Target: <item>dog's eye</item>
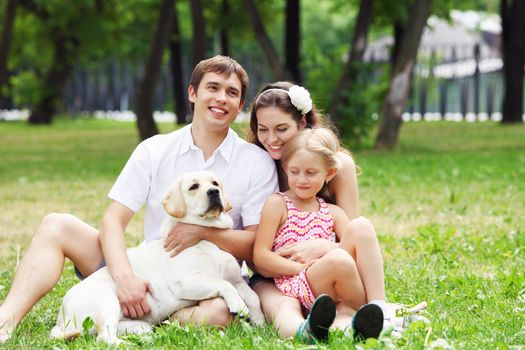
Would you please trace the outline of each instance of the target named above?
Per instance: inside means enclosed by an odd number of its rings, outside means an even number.
[[[189,189],[190,191],[195,190],[199,188],[199,184],[193,184]]]
[[[215,186],[219,186],[218,182],[216,181],[212,181],[212,184]]]

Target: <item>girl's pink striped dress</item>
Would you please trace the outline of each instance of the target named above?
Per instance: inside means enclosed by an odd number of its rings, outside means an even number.
[[[278,192],[286,202],[288,212],[286,221],[276,234],[272,248],[273,252],[290,244],[305,240],[316,239],[321,239],[334,240],[333,233],[333,218],[325,201],[321,198],[317,198],[320,207],[319,211],[314,212],[302,211],[295,207],[291,200],[284,193]],[[291,297],[297,298],[305,308],[309,310],[314,302],[315,298],[311,290],[306,277],[306,268],[299,275],[291,276],[284,276],[273,278],[278,289],[284,294]]]

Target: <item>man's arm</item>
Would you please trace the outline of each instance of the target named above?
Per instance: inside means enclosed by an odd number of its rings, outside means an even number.
[[[221,249],[230,253],[235,257],[240,260],[252,261],[253,246],[255,239],[255,232],[258,225],[253,225],[247,226],[244,230],[222,229],[206,227],[188,224],[178,223],[170,232],[165,242],[165,247],[167,251],[172,251],[172,256],[176,255],[185,249],[195,244],[201,240],[206,240],[215,244]]]
[[[126,245],[124,235],[125,230],[134,213],[132,210],[116,201],[112,201],[105,213],[100,227],[99,240],[108,269],[110,273],[117,285],[117,297],[121,305],[124,317],[139,318],[150,312],[150,307],[146,300],[146,292],[153,292],[149,282],[135,276],[133,272],[126,253]]]

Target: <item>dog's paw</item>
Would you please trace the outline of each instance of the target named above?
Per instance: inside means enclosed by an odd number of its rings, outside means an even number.
[[[265,319],[263,314],[261,313],[263,312],[252,312],[250,318],[250,322],[255,325],[260,326],[261,326],[265,323]]]
[[[74,339],[78,337],[82,334],[82,331],[77,329],[67,330],[66,330],[61,327],[57,326],[56,326],[51,330],[50,337],[52,339],[62,339],[67,340]]]
[[[119,339],[115,334],[114,336],[106,334],[99,334],[97,338],[97,341],[105,343],[109,345],[119,345],[123,343],[123,340]]]
[[[117,329],[117,334],[120,335],[134,334],[141,335],[153,332],[153,327],[148,323],[144,321],[140,320],[123,320],[118,323]]]

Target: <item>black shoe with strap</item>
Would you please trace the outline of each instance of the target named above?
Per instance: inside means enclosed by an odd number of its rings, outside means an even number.
[[[382,309],[378,305],[374,304],[365,304],[357,311],[352,320],[352,324],[354,339],[358,340],[362,340],[370,338],[378,338],[383,328],[384,316]]]
[[[310,342],[315,339],[319,341],[325,341],[328,339],[329,329],[335,319],[336,313],[336,307],[335,303],[331,297],[323,293],[322,295],[318,296],[314,302],[306,320],[300,326],[297,334],[300,339]]]

